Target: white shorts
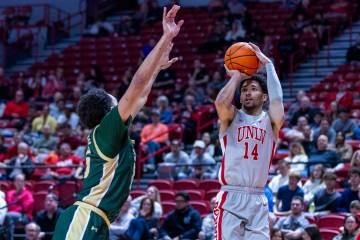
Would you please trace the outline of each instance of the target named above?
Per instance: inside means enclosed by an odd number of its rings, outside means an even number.
[[[221,190],[217,195],[213,213],[215,226],[215,240],[269,240],[270,238],[268,206],[267,198],[265,196],[262,188],[252,188],[232,186],[222,186]]]

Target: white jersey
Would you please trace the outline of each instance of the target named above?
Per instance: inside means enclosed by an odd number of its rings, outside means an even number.
[[[262,187],[266,184],[268,177],[268,173],[275,150],[276,139],[273,133],[271,122],[268,114],[263,111],[259,116],[252,116],[245,113],[241,110],[237,110],[236,114],[232,122],[225,133],[219,135],[223,154],[222,164],[219,173],[219,180],[222,185],[227,185],[247,187]]]

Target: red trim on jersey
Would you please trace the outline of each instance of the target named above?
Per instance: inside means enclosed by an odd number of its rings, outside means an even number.
[[[227,138],[226,134],[223,138],[224,148],[224,154],[222,160],[221,167],[221,171],[220,178],[221,182],[223,185],[227,185],[227,183],[225,179],[225,157],[227,142]]]
[[[215,233],[215,240],[221,240],[222,238],[222,224],[223,212],[224,212],[223,208],[223,204],[225,203],[228,192],[223,192],[219,205],[215,207],[214,211],[214,215]]]
[[[276,145],[275,140],[273,143],[271,156],[269,164],[269,170],[272,164],[273,159],[275,154],[276,148],[275,147]]]

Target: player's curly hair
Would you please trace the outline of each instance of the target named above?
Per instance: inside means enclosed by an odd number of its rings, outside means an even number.
[[[252,77],[246,80],[242,81],[241,82],[239,88],[239,90],[241,90],[244,84],[247,80],[253,80],[258,82],[263,92],[263,93],[268,94],[266,79],[263,75],[257,74],[255,74],[251,76]]]
[[[112,99],[104,90],[100,89],[93,89],[81,97],[77,107],[77,111],[80,118],[81,123],[87,128],[91,129],[97,126],[101,121],[104,116],[111,110],[112,106]]]

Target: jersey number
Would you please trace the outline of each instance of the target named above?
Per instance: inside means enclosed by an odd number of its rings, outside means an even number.
[[[252,151],[251,152],[252,157],[253,155],[253,160],[258,160],[258,144],[255,144],[255,145]],[[245,142],[245,148],[244,155],[244,159],[248,159],[249,158],[248,154],[249,150],[249,143],[247,142]]]

